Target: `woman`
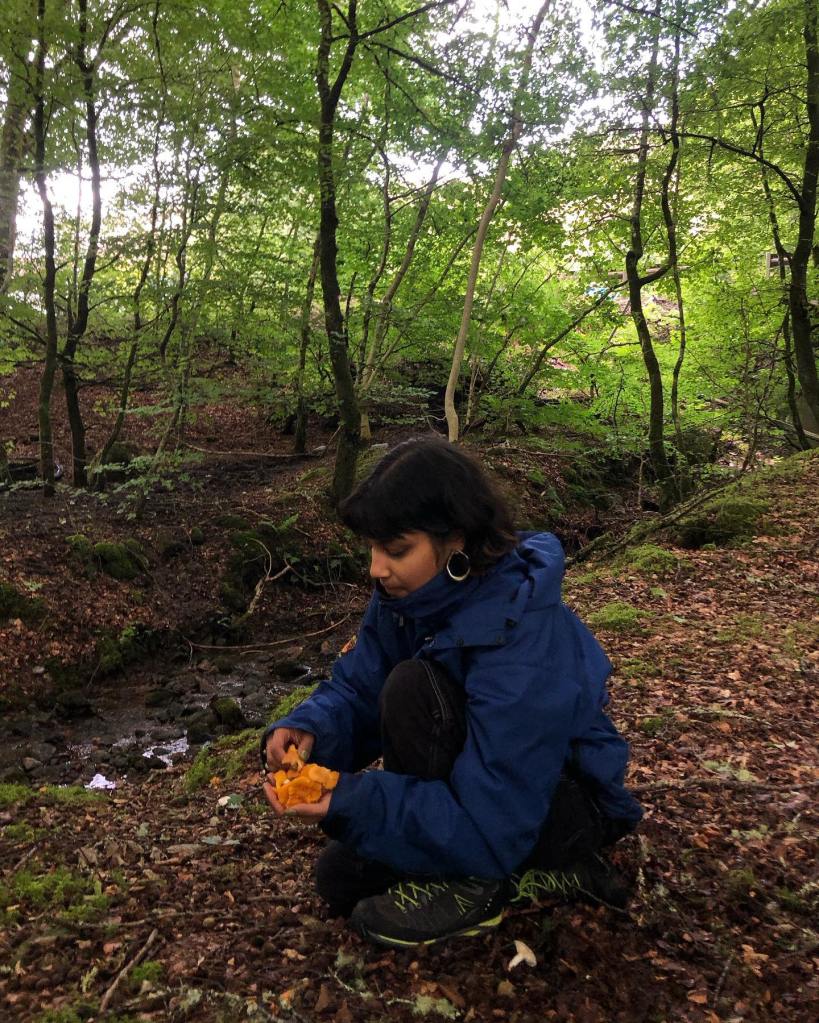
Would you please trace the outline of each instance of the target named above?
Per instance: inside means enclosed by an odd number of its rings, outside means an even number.
[[[437,439],[416,439],[395,446],[340,508],[343,522],[369,543],[375,589],[352,650],[337,659],[332,676],[286,718],[269,726],[261,740],[267,770],[276,770],[292,742],[302,757],[342,772],[337,787],[318,802],[285,811],[318,823],[332,839],[316,863],[317,888],[335,915],[349,915],[352,926],[365,937],[385,945],[429,943],[459,934],[476,934],[496,925],[520,875],[544,893],[585,896],[623,906],[626,896],[598,851],[635,827],[642,811],[623,787],[628,748],[603,711],[611,665],[591,633],[560,600],[564,558],[559,542],[552,534],[516,535],[508,510],[476,462],[461,449]],[[285,812],[268,782],[264,794],[277,813]],[[384,770],[356,773],[382,755]]]

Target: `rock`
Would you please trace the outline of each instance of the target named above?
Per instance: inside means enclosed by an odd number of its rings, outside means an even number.
[[[91,702],[84,693],[74,690],[69,690],[60,694],[56,699],[55,712],[58,716],[69,720],[92,716],[94,712]]]
[[[216,721],[212,713],[207,710],[202,710],[189,718],[187,726],[187,740],[190,745],[200,745],[213,739],[216,726]]]
[[[145,696],[144,702],[146,707],[161,707],[166,705],[172,700],[172,694],[168,689],[163,687],[149,691]]]
[[[241,708],[235,699],[228,697],[214,697],[209,705],[221,725],[231,731],[238,731],[248,726]]]
[[[143,757],[143,759],[149,770],[167,770],[167,763],[159,757],[155,756]]]
[[[23,769],[29,774],[36,771],[44,766],[42,762],[33,757],[25,756],[21,761]]]
[[[27,746],[25,751],[26,755],[38,760],[44,764],[48,763],[55,755],[57,751],[56,747],[46,742],[41,742],[37,743],[32,743]]]
[[[26,773],[21,765],[11,765],[0,769],[0,783],[5,784],[14,784],[23,783],[29,780]]]

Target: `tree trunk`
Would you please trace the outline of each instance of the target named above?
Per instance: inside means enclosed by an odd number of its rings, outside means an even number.
[[[92,216],[83,267],[78,289],[76,315],[70,325],[61,357],[61,363],[68,417],[72,439],[72,478],[75,486],[85,486],[87,482],[87,461],[85,431],[79,399],[79,387],[75,359],[79,343],[84,336],[88,325],[91,288],[96,269],[102,215],[101,202],[101,179],[97,140],[97,127],[98,115],[94,93],[96,64],[88,61],[86,54],[87,24],[87,0],[79,0],[79,42],[77,48],[76,63],[82,75],[86,117],[86,139],[88,150],[88,162],[91,173],[92,203]]]
[[[58,355],[58,340],[55,295],[56,280],[54,216],[48,193],[45,167],[47,123],[45,97],[45,71],[47,48],[45,29],[46,0],[37,0],[37,48],[35,58],[34,134],[35,152],[35,180],[43,210],[45,272],[43,286],[43,298],[46,314],[46,338],[44,364],[39,388],[38,409],[40,459],[41,474],[44,482],[44,496],[51,497],[54,492],[54,469],[53,438],[50,407]]]
[[[0,293],[4,290],[12,273],[16,234],[17,208],[25,137],[24,132],[25,121],[31,106],[21,71],[11,64],[9,72],[8,93],[0,138]]]
[[[313,253],[300,320],[300,336],[299,361],[296,382],[297,406],[293,452],[298,454],[305,453],[307,438],[307,408],[304,393],[304,380],[307,354],[311,332],[310,323],[320,256],[320,237],[317,233],[313,249]]]
[[[360,435],[360,415],[350,363],[347,325],[341,309],[337,264],[337,233],[338,221],[335,198],[335,182],[333,162],[334,125],[337,106],[343,86],[350,71],[358,42],[357,27],[357,0],[349,0],[345,21],[348,34],[347,46],[336,78],[332,86],[329,82],[330,53],[333,39],[331,6],[328,0],[317,0],[320,20],[321,34],[317,57],[316,79],[320,102],[318,162],[321,208],[319,235],[320,239],[320,268],[326,330],[340,417],[340,428],[332,491],[332,497],[336,505],[351,492],[354,482]]]
[[[803,398],[812,421],[807,424],[811,432],[819,431],[819,379],[811,335],[812,329],[808,290],[808,270],[813,249],[816,217],[817,183],[819,176],[819,43],[817,36],[819,17],[819,0],[805,0],[805,17],[804,34],[807,68],[807,101],[808,135],[803,166],[798,239],[790,258],[791,270],[789,296],[793,348],[798,376]]]
[[[523,124],[520,114],[521,100],[528,86],[535,43],[551,1],[546,0],[541,6],[527,32],[527,44],[523,61],[521,77],[514,94],[512,113],[507,137],[504,141],[495,175],[493,189],[479,222],[478,230],[474,244],[460,327],[455,344],[450,372],[445,393],[445,412],[450,443],[457,442],[459,435],[459,422],[454,399],[469,331],[476,287],[485,241],[489,226],[501,197],[512,153],[523,130]]]
[[[402,261],[378,305],[372,342],[367,347],[359,391],[359,397],[361,401],[361,433],[363,439],[369,440],[371,435],[365,397],[376,375],[379,360],[381,356],[386,336],[389,329],[393,303],[411,265],[417,243],[420,236],[441,171],[449,152],[448,148],[437,160],[430,178],[423,193],[407,243]]]
[[[651,52],[642,111],[637,163],[630,221],[631,240],[625,263],[631,314],[636,330],[649,382],[650,401],[648,443],[652,465],[657,479],[662,483],[669,480],[672,474],[664,449],[664,396],[662,374],[653,346],[651,334],[644,312],[642,301],[642,289],[648,282],[659,279],[668,267],[642,278],[638,266],[644,252],[642,234],[642,209],[644,197],[649,143],[649,129],[659,68],[658,56],[659,50],[661,3],[655,3]]]

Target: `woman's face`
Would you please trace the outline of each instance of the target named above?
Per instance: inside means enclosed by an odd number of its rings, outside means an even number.
[[[441,570],[452,551],[461,549],[462,541],[458,536],[442,541],[422,531],[409,531],[387,541],[370,541],[371,555],[370,575],[392,597],[405,597],[427,583]]]

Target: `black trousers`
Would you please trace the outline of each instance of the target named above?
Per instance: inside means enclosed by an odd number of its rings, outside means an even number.
[[[384,770],[430,780],[447,780],[466,739],[466,693],[438,666],[418,659],[399,663],[389,675],[382,690],[379,704]],[[612,843],[630,829],[628,825],[603,816],[584,780],[564,771],[553,796],[550,810],[534,849],[520,869],[562,869]],[[386,864],[364,859],[343,843],[331,840],[316,863],[316,888],[334,915],[348,916],[359,899],[382,892],[401,878]]]

